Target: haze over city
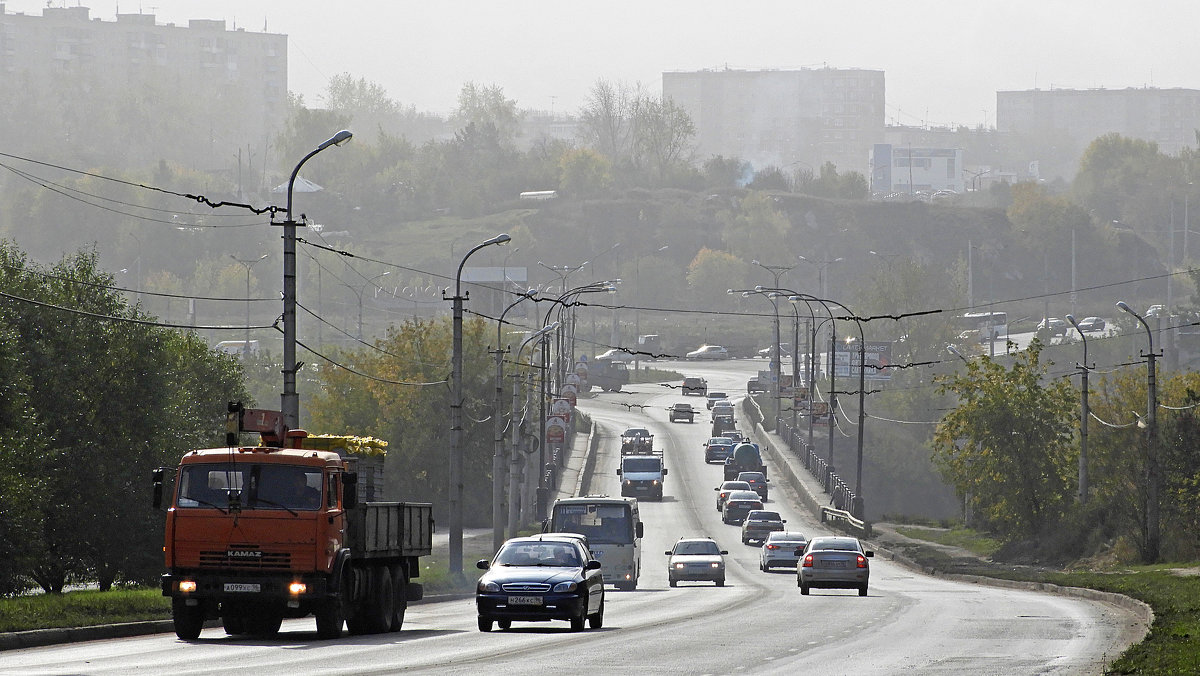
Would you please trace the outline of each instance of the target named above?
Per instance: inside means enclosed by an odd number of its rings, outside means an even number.
[[[642,84],[660,92],[663,71],[729,68],[735,69],[860,68],[886,71],[887,124],[995,126],[996,90],[1050,88],[1197,87],[1192,33],[1200,6],[1186,0],[1155,0],[1140,3],[1076,0],[991,4],[920,1],[911,3],[766,1],[739,3],[688,0],[618,1],[593,5],[553,2],[490,3],[459,0],[425,3],[372,0],[336,4],[311,0],[161,0],[155,4],[91,0],[7,0],[6,11],[39,14],[44,6],[89,6],[93,18],[111,21],[119,13],[154,13],[159,23],[187,24],[188,19],[225,19],[229,29],[288,34],[289,88],[317,107],[329,78],[346,72],[381,85],[396,102],[443,115],[453,109],[463,82],[499,85],[521,108],[576,113],[598,79]]]

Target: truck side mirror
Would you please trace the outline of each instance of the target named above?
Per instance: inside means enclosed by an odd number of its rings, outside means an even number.
[[[343,491],[342,502],[344,510],[354,508],[357,504],[357,472],[345,472],[342,477]]]
[[[155,509],[161,508],[163,494],[164,468],[158,468],[152,471],[152,485],[153,491],[152,504]]]
[[[616,475],[618,476],[622,476],[622,469],[620,468],[619,467],[616,471]]]
[[[642,538],[644,534],[644,524],[640,521],[636,524],[635,533],[636,537]]]
[[[663,476],[665,476],[669,473],[668,472],[667,468],[663,468],[662,472]]]

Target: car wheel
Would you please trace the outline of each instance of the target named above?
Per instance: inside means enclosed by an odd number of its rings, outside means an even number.
[[[492,629],[493,621],[491,618],[481,615],[477,618],[478,628],[480,632],[490,632]]]
[[[509,630],[512,625],[512,621],[507,619],[501,619],[496,621],[497,627],[501,630]]]
[[[600,629],[603,627],[604,607],[604,602],[602,599],[598,612],[588,618],[588,624],[591,629]]]
[[[671,587],[675,587],[677,586],[677,582],[676,580],[672,578],[673,579],[669,579],[669,586]]]
[[[579,615],[570,619],[570,628],[572,632],[579,632],[584,630],[587,617],[587,601],[584,599]]]
[[[723,587],[725,583],[725,579],[724,578],[720,578],[715,581],[716,586],[719,587]]]
[[[810,590],[809,586],[801,582],[799,583],[802,596],[803,595],[809,595],[809,590]]]
[[[868,584],[864,584],[859,587],[859,596],[864,597],[868,595]]]

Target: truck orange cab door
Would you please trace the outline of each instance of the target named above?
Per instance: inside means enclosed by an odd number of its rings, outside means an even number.
[[[324,508],[326,517],[321,525],[325,530],[323,539],[326,545],[321,557],[324,571],[331,571],[335,562],[337,554],[343,547],[345,540],[345,530],[346,526],[343,505],[341,474],[336,472],[331,472],[326,474],[326,498]]]

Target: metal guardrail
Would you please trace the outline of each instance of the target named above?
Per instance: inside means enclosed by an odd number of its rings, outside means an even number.
[[[834,521],[840,522],[853,529],[860,532],[865,537],[871,537],[871,527],[870,523],[856,518],[848,511],[831,507],[821,507],[821,522]]]

